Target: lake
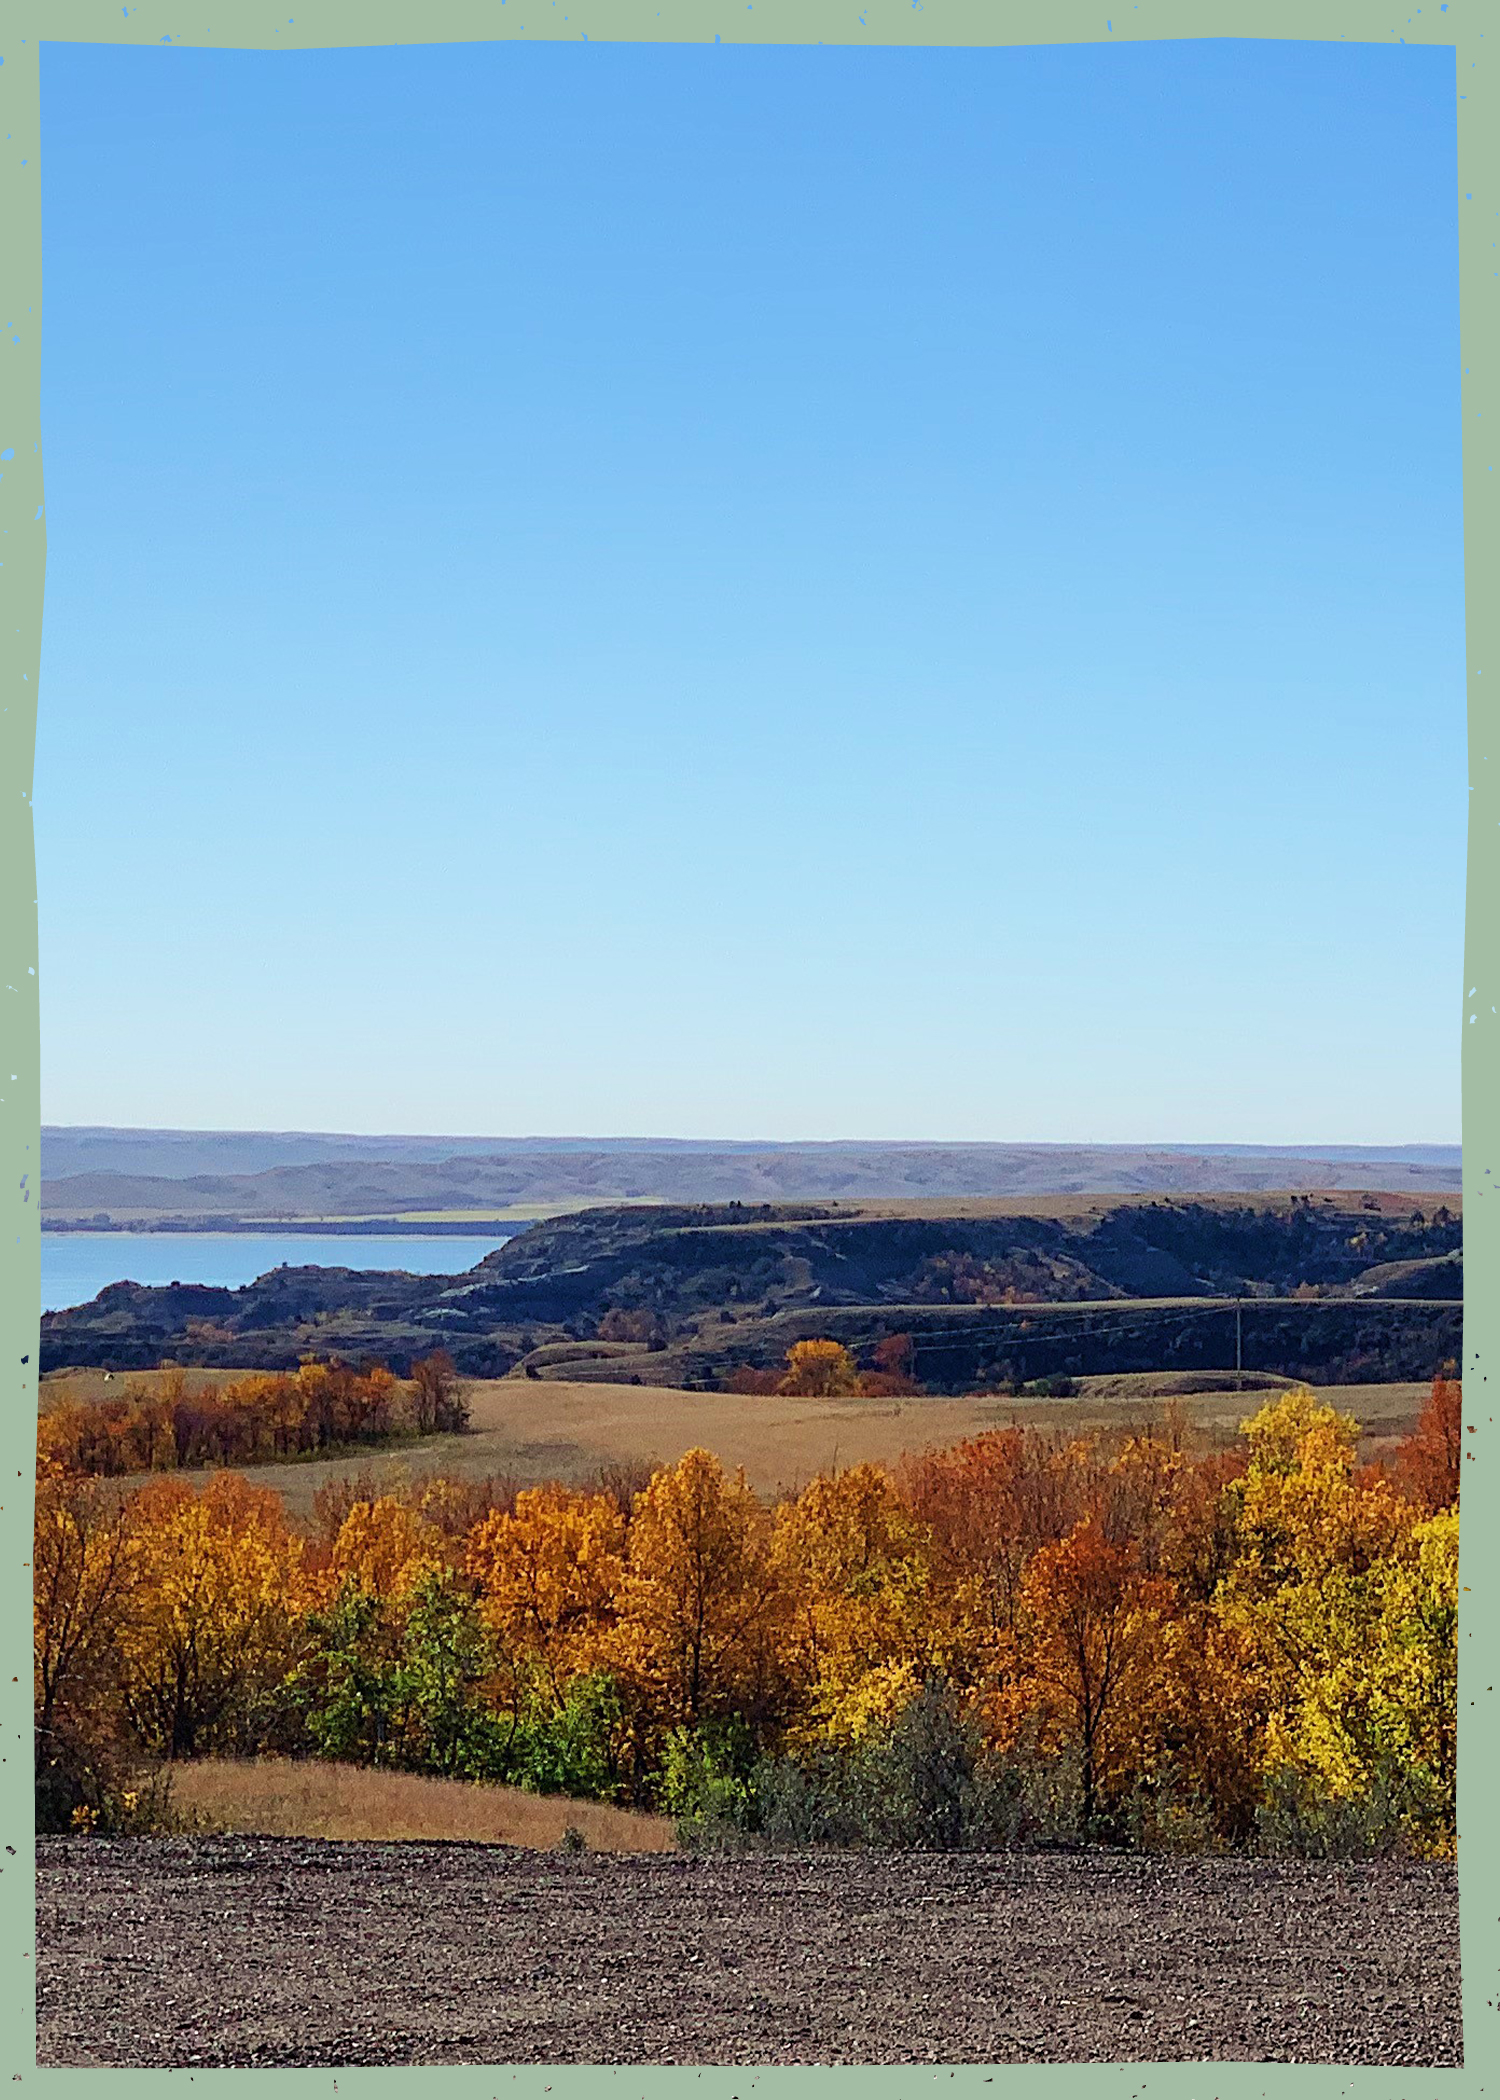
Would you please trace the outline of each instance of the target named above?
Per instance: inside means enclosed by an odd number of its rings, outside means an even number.
[[[512,1235],[365,1235],[297,1233],[43,1232],[41,1236],[42,1311],[58,1310],[88,1302],[108,1285],[126,1279],[146,1286],[189,1282],[236,1288],[283,1264],[328,1266],[367,1270],[402,1270],[422,1274],[456,1274],[469,1269]]]

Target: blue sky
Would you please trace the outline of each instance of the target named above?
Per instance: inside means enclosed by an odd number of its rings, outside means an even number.
[[[1465,782],[1453,58],[1439,49],[1212,42],[985,52],[506,45],[279,55],[47,45],[43,51],[44,433],[49,557],[37,769],[45,1120],[201,1127],[875,1138],[1403,1143],[1457,1137]]]

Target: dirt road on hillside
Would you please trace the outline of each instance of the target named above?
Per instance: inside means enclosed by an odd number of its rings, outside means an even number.
[[[1460,2061],[1457,1883],[1452,1867],[1022,1855],[768,1856],[735,1859],[550,1855],[479,1846],[337,1844],[265,1839],[44,1840],[38,1872],[39,2061],[44,2065],[255,2066],[494,2063],[869,2064],[1203,2059],[1413,2065]]]

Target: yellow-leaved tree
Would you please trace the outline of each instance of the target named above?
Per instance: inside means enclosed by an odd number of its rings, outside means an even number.
[[[920,1688],[927,1670],[951,1667],[953,1659],[932,1613],[925,1529],[901,1499],[889,1474],[880,1466],[865,1464],[818,1478],[776,1511],[772,1557],[788,1601],[785,1642],[787,1659],[802,1696],[802,1711],[792,1740],[850,1742],[892,1717]]]
[[[1394,1791],[1439,1849],[1451,1822],[1453,1721],[1442,1718],[1456,1674],[1457,1514],[1450,1511],[1423,1522],[1421,1509],[1381,1479],[1355,1478],[1356,1424],[1300,1387],[1270,1403],[1243,1427],[1251,1450],[1244,1480],[1232,1486],[1240,1548],[1218,1591],[1218,1615],[1246,1638],[1265,1706],[1264,1762],[1267,1775],[1292,1772],[1332,1800],[1359,1800]]]
[[[136,1542],[136,1580],[116,1637],[125,1707],[142,1742],[170,1758],[189,1757],[229,1743],[260,1692],[284,1677],[293,1653],[296,1625],[305,1601],[298,1575],[302,1543],[289,1532],[280,1498],[232,1473],[216,1473],[199,1494],[179,1478],[164,1476],[147,1483],[132,1500],[131,1516]]]
[[[454,1557],[451,1544],[439,1528],[395,1496],[383,1495],[354,1502],[334,1539],[324,1590],[332,1594],[348,1584],[389,1607],[399,1607],[427,1576],[441,1574]]]
[[[859,1389],[859,1372],[854,1358],[847,1348],[833,1340],[819,1338],[796,1342],[788,1352],[786,1373],[780,1381],[779,1390],[789,1396],[833,1397],[856,1394]]]

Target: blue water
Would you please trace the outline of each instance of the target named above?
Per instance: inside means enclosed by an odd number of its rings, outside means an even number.
[[[403,1270],[420,1274],[456,1274],[471,1268],[509,1236],[284,1234],[136,1233],[123,1232],[44,1232],[41,1237],[42,1311],[56,1310],[88,1302],[110,1283],[127,1280],[146,1285],[192,1282],[238,1288],[281,1264],[331,1266],[370,1270]]]

